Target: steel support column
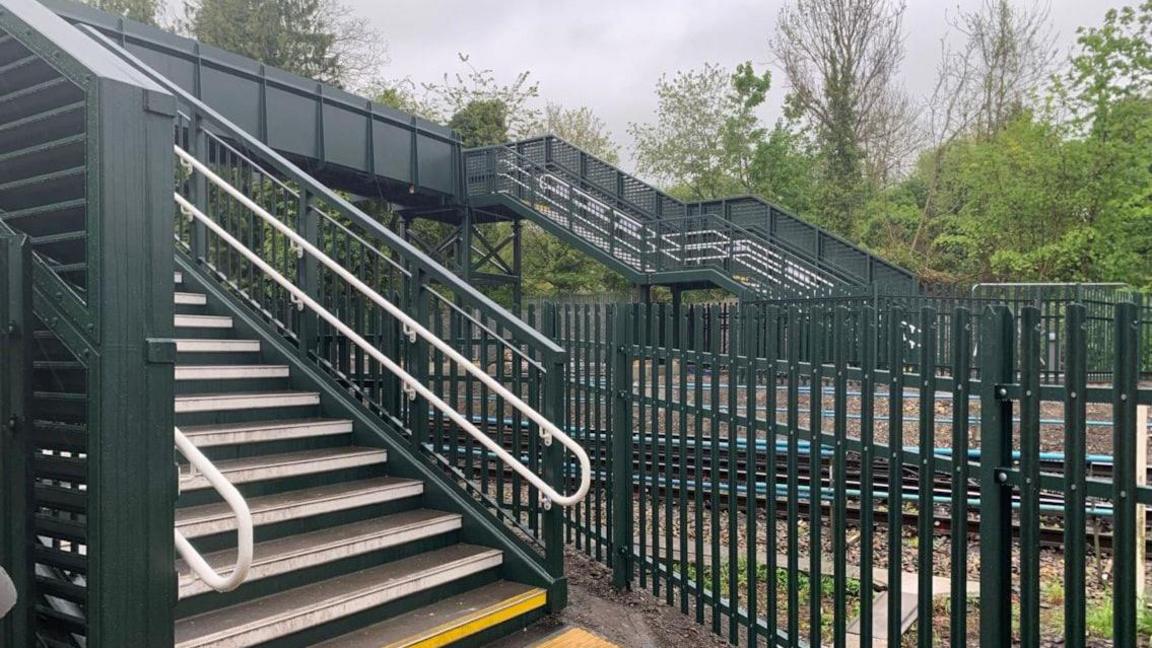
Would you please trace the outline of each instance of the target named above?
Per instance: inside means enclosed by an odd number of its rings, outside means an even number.
[[[32,392],[31,335],[33,331],[30,246],[26,235],[0,237],[0,511],[0,565],[14,582],[18,597],[16,607],[0,621],[0,646],[32,645],[32,569],[30,549],[32,483],[29,470],[30,457],[28,415]]]

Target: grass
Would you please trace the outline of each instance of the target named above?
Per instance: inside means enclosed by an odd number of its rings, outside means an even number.
[[[1089,636],[1109,639],[1113,638],[1113,606],[1111,598],[1102,598],[1089,601],[1085,611],[1085,619]],[[1137,605],[1137,633],[1143,637],[1152,636],[1152,611],[1146,606],[1144,601],[1139,601]]]
[[[761,609],[766,596],[775,596],[779,612],[778,622],[782,628],[787,620],[787,598],[789,575],[788,569],[777,568],[773,579],[769,574],[766,565],[756,565],[757,594]],[[821,629],[826,632],[832,628],[835,600],[835,578],[831,575],[821,574],[819,589],[821,604]],[[798,572],[796,576],[799,605],[797,611],[801,634],[807,634],[810,597],[812,593],[812,580],[807,572]],[[847,622],[859,615],[861,590],[859,579],[845,578]],[[742,559],[736,563],[736,584],[743,602],[747,602],[749,585],[751,581],[749,566],[746,560]],[[713,585],[713,574],[711,568],[706,568],[699,575],[695,565],[687,565],[686,573],[687,579],[699,583],[704,592],[711,592]],[[729,563],[720,563],[718,578],[721,596],[729,591]],[[770,583],[774,586],[770,592],[768,587]]]

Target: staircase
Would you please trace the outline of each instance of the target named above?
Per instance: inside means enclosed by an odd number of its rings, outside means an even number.
[[[519,618],[528,620],[541,613],[548,599],[545,589],[502,579],[503,551],[462,541],[462,514],[437,509],[425,500],[422,481],[390,474],[387,450],[355,444],[353,419],[327,415],[322,396],[265,350],[260,338],[240,333],[226,305],[190,283],[190,272],[176,273],[175,316],[177,358],[175,411],[179,428],[247,498],[255,530],[253,558],[246,582],[233,592],[218,594],[182,561],[176,563],[179,597],[175,635],[176,647],[282,645],[414,645],[421,641],[457,641]],[[175,529],[199,547],[212,569],[227,572],[236,560],[236,519],[205,478],[182,464]]]
[[[10,567],[24,606],[0,622],[0,644],[57,648],[91,646],[247,646],[480,645],[565,606],[563,508],[582,502],[591,482],[588,454],[563,431],[566,351],[253,136],[95,30],[69,25],[33,0],[0,0],[0,172],[0,361],[0,501],[11,514],[0,518],[0,562]],[[420,143],[441,153],[442,141]]]
[[[626,276],[633,283],[689,286],[715,285],[747,297],[802,296],[844,285],[898,284],[916,286],[912,273],[886,263],[842,239],[791,216],[757,197],[749,197],[706,203],[685,204],[552,135],[516,143],[465,151],[466,187],[471,207],[507,218],[527,218]]]

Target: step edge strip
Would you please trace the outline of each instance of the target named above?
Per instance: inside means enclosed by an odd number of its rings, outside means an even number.
[[[326,564],[365,554],[383,550],[426,539],[461,529],[463,525],[462,514],[442,513],[441,515],[417,522],[411,522],[367,533],[339,537],[328,542],[279,554],[254,558],[250,574],[245,582],[255,581]],[[181,570],[183,560],[177,560],[177,567],[180,601],[214,590],[194,572]],[[318,555],[326,553],[336,553],[341,555],[305,566],[289,569],[275,570],[260,576],[260,568],[274,567],[279,563],[291,562],[311,555]],[[217,555],[223,557],[225,565],[235,552],[233,547],[203,556],[207,561]],[[340,552],[357,545],[372,545],[350,554]]]
[[[468,615],[460,619],[437,626],[417,635],[384,645],[382,648],[441,648],[511,620],[547,605],[547,591],[540,587],[527,591]]]
[[[221,470],[227,478],[235,483],[248,483],[260,481],[267,479],[282,479],[288,477],[272,477],[261,479],[247,479],[239,481],[241,476],[236,473],[270,470],[279,467],[302,465],[312,467],[317,464],[338,463],[349,463],[349,465],[336,467],[319,467],[315,470],[289,475],[296,476],[329,472],[379,463],[387,462],[387,450],[380,449],[379,451],[364,452],[347,455],[337,455],[319,459],[288,461],[269,465]],[[186,476],[181,472],[180,492],[199,490],[212,487],[207,479],[201,475]]]
[[[325,509],[317,513],[306,514],[285,518],[285,520],[316,516],[330,510],[343,511],[421,495],[424,487],[423,482],[413,481],[409,483],[391,484],[385,487],[361,489],[355,492],[319,498],[312,500],[271,507],[253,513],[254,527],[278,523],[277,521],[259,521],[264,517],[272,517],[276,514],[294,509],[300,509],[328,505],[338,502],[348,501],[349,505],[336,509]],[[176,528],[182,531],[187,538],[194,538],[232,531],[236,528],[234,523],[235,515],[228,509],[215,515],[199,517],[176,522]],[[217,530],[208,530],[198,531],[195,527],[214,525],[219,525],[222,521],[226,526]],[[359,503],[355,500],[368,500]]]
[[[436,565],[405,577],[337,596],[333,596],[314,607],[311,611],[277,614],[269,618],[254,621],[176,644],[176,648],[197,648],[218,645],[243,645],[238,643],[244,635],[258,632],[262,629],[284,624],[287,630],[264,640],[266,641],[296,633],[319,624],[310,622],[299,623],[320,612],[345,608],[336,618],[341,618],[409,596],[421,591],[434,588],[501,565],[503,561],[502,551],[491,549],[456,560],[449,564]],[[375,597],[383,599],[366,604],[361,600]],[[396,591],[396,595],[388,596],[389,591]],[[462,572],[456,576],[450,572]],[[421,587],[421,581],[426,581]]]

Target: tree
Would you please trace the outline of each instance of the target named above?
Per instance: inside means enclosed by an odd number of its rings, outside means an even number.
[[[882,142],[899,131],[892,129],[893,119],[901,119],[899,107],[907,103],[900,99],[895,77],[903,55],[902,26],[903,4],[895,5],[886,0],[796,0],[781,11],[772,45],[778,62],[790,84],[787,106],[791,114],[813,125],[821,152],[824,180],[824,224],[845,234],[852,231],[868,193],[865,181],[866,155],[888,155],[905,147]],[[873,163],[873,167],[888,168],[891,162]]]
[[[338,0],[185,0],[184,29],[201,41],[308,78],[345,87],[357,87],[373,76],[386,59],[382,38],[369,25]]]
[[[1152,0],[1145,0],[1137,5],[1107,11],[1102,27],[1078,29],[1079,51],[1072,57],[1069,72],[1055,82],[1054,103],[1071,106],[1070,128],[1083,139],[1084,158],[1081,163],[1086,175],[1083,189],[1090,197],[1084,220],[1098,230],[1097,244],[1102,248],[1097,255],[1109,275],[1145,288],[1152,288]]]
[[[619,164],[619,148],[612,139],[605,122],[585,106],[569,109],[555,103],[548,103],[545,108],[543,124],[539,134],[552,134],[592,154],[610,164]]]
[[[812,213],[816,205],[818,160],[809,133],[793,124],[781,119],[774,126],[756,146],[750,173],[750,192],[803,215]]]
[[[1024,5],[1003,0],[985,0],[979,9],[960,14],[952,26],[965,38],[964,55],[953,54],[957,63],[966,69],[961,82],[951,89],[959,96],[970,116],[969,121],[978,134],[992,135],[1029,104],[1031,96],[1050,74],[1051,63],[1055,58],[1054,37],[1048,7],[1038,3]]]
[[[156,25],[160,6],[159,0],[83,0],[88,4],[92,5],[106,12],[124,16],[129,19],[151,25]]]
[[[470,148],[498,144],[508,141],[507,108],[500,99],[473,99],[453,114],[447,125],[458,133],[464,147]]]
[[[531,80],[529,71],[520,72],[511,83],[503,84],[498,82],[492,69],[475,67],[468,55],[462,53],[457,56],[466,70],[450,74],[445,72],[440,83],[422,83],[424,96],[413,100],[417,108],[416,112],[433,121],[449,124],[455,116],[463,111],[473,113],[472,119],[482,113],[487,118],[496,118],[501,111],[503,124],[508,137],[502,140],[522,138],[538,130],[540,125],[540,110],[534,104],[539,95],[538,83]],[[502,106],[502,110],[495,110],[496,105]]]
[[[952,31],[963,38],[958,49],[951,45],[947,36],[942,39],[936,85],[927,103],[919,144],[927,143],[912,172],[917,176],[905,185],[874,196],[865,209],[865,239],[900,256],[903,262],[923,268],[932,267],[938,248],[931,245],[936,219],[948,215],[949,205],[941,203],[941,184],[948,170],[943,166],[958,159],[949,153],[957,141],[969,146],[968,137],[993,138],[1029,109],[1053,57],[1051,32],[1047,9],[1041,5],[1024,6],[1001,0],[985,0],[984,4],[949,21]],[[882,188],[898,175],[872,171]],[[890,121],[894,127],[914,128],[915,120],[907,118]],[[894,140],[916,141],[906,136]],[[895,153],[893,159],[909,155]]]
[[[753,190],[753,168],[757,147],[767,133],[755,115],[755,110],[763,101],[770,84],[770,74],[757,75],[749,63],[744,63],[733,73],[719,65],[706,64],[700,69],[678,72],[673,77],[662,76],[656,86],[658,105],[654,123],[644,124],[632,123],[628,129],[635,141],[636,162],[640,172],[651,176],[690,199],[704,200]]]

